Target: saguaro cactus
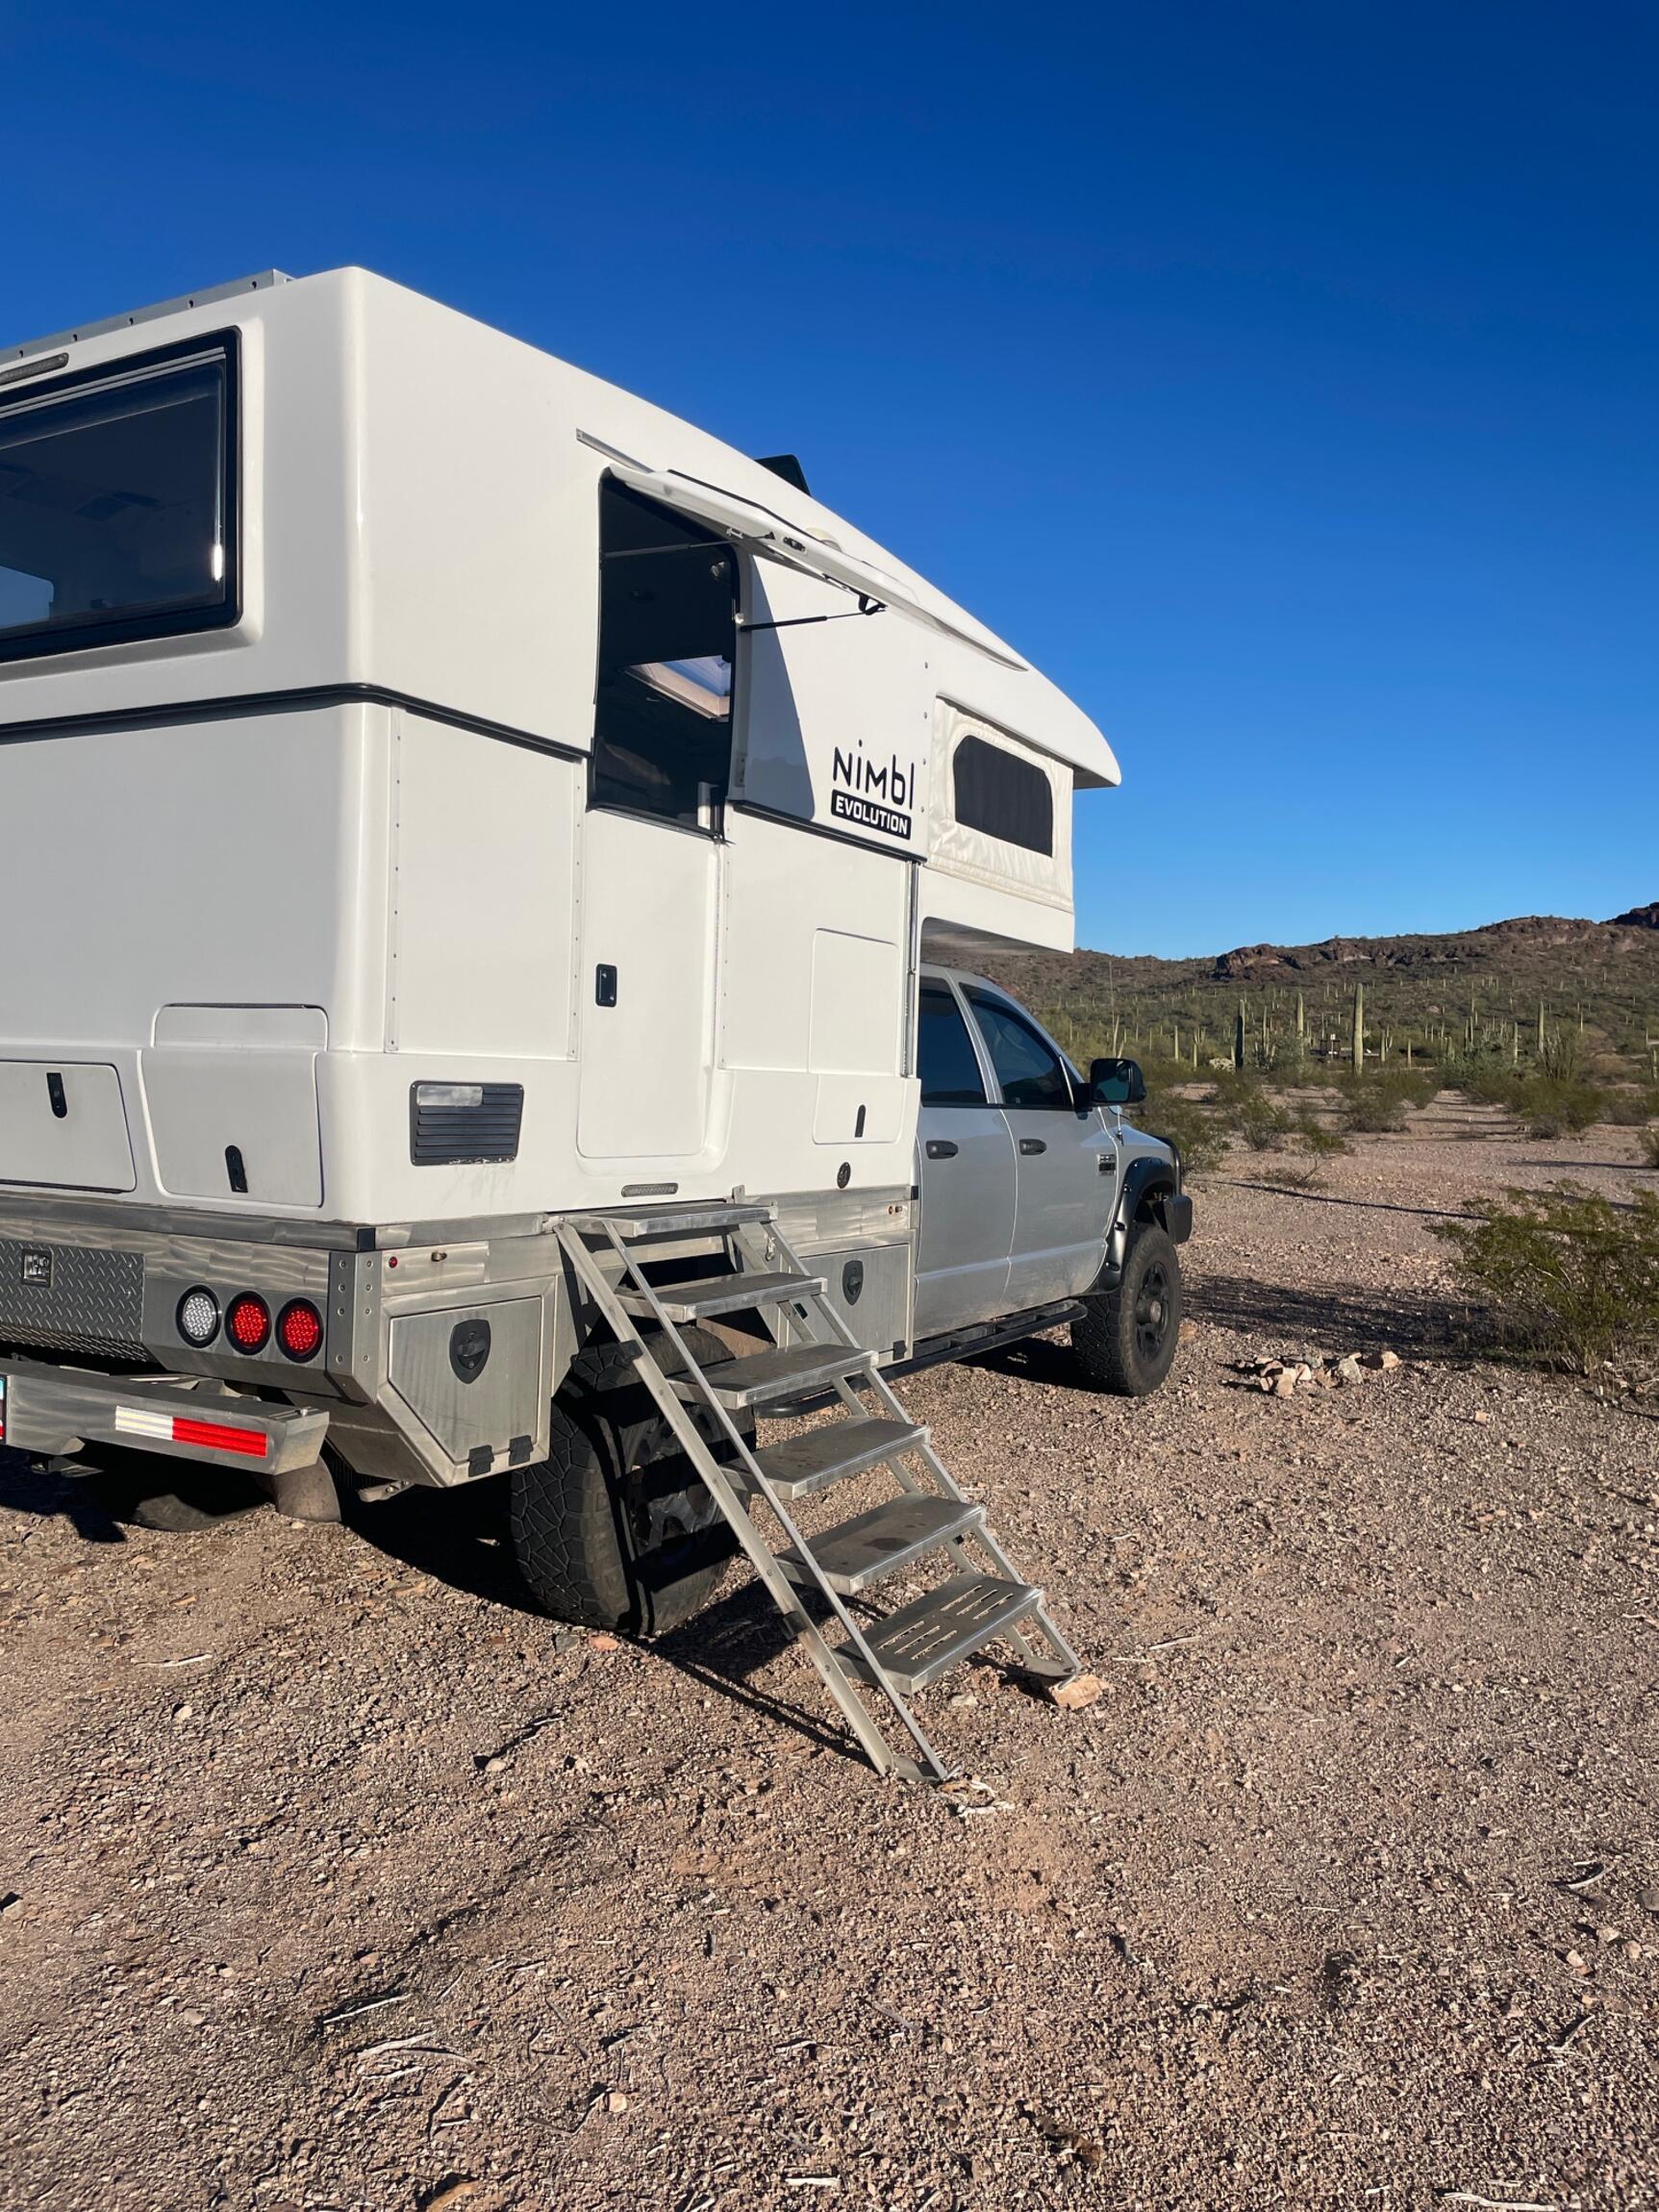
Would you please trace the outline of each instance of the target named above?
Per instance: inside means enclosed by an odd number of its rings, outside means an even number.
[[[1245,1066],[1246,1047],[1245,1043],[1246,1030],[1246,1014],[1244,1002],[1241,996],[1236,1017],[1234,1042],[1234,1066],[1237,1070],[1243,1071]]]
[[[1363,982],[1356,981],[1354,996],[1352,1035],[1352,1065],[1356,1074],[1362,1074],[1364,1069],[1365,1048],[1364,990]]]

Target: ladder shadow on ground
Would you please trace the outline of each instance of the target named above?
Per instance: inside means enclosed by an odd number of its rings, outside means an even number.
[[[701,1687],[811,1742],[815,1747],[834,1751],[867,1772],[867,1763],[854,1737],[831,1717],[831,1700],[804,1650],[797,1648],[792,1631],[758,1579],[738,1579],[683,1627],[659,1637],[644,1646],[651,1656],[664,1660]],[[806,1698],[821,1694],[823,1711],[755,1686],[755,1677],[784,1657],[790,1657]]]
[[[505,1496],[490,1495],[496,1486],[485,1483],[463,1491],[413,1489],[380,1505],[347,1505],[345,1518],[354,1534],[383,1554],[473,1597],[547,1622],[549,1617],[536,1605],[520,1578],[507,1540]],[[828,1692],[823,1713],[754,1686],[754,1678],[794,1648],[793,1634],[758,1580],[744,1578],[741,1563],[718,1596],[682,1627],[641,1644],[641,1648],[684,1674],[699,1686],[862,1767],[866,1764],[855,1739],[829,1717]],[[821,1687],[803,1651],[795,1658],[806,1701]]]

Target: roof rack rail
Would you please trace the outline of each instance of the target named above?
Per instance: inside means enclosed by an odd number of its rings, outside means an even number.
[[[18,344],[0,348],[0,361],[17,360],[191,309],[294,281],[285,272],[272,269]]]

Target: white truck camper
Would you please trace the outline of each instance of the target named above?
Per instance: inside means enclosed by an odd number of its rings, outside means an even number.
[[[161,1525],[211,1518],[258,1484],[298,1515],[495,1477],[529,1588],[565,1618],[644,1634],[687,1619],[743,1550],[879,1770],[942,1776],[911,1699],[958,1660],[995,1642],[1051,1681],[1077,1669],[1038,1587],[1021,1578],[892,1389],[896,1371],[1070,1322],[1081,1380],[1139,1393],[1163,1380],[1179,1333],[1178,1245],[1192,1224],[1176,1154],[1122,1119],[1144,1091],[1129,1061],[1079,1072],[1008,994],[967,971],[981,951],[1072,945],[1071,793],[1119,780],[1109,745],[1077,707],[981,624],[812,498],[792,458],[754,461],[643,401],[372,274],[346,268],[294,282],[273,273],[0,353],[0,1435],[14,1451],[126,1491]]]

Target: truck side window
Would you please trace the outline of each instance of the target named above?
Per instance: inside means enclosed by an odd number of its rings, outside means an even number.
[[[736,577],[734,553],[713,535],[607,481],[600,491],[601,592],[596,711],[591,780],[592,803],[649,814],[692,827],[710,826],[712,814],[725,799],[730,770]]]
[[[983,1105],[988,1102],[983,1079],[964,1017],[951,992],[943,986],[923,984],[919,996],[918,1063],[922,1105]]]
[[[1073,1096],[1070,1081],[1061,1058],[1038,1031],[1007,1003],[984,992],[970,989],[968,993],[990,1053],[1006,1106],[1018,1108],[1072,1108]]]

